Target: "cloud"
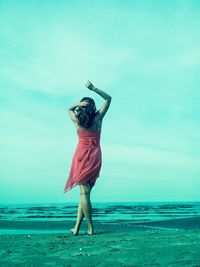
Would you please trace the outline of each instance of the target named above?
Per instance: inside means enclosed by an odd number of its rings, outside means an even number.
[[[4,67],[1,71],[1,75],[3,79],[27,90],[33,90],[61,94],[65,93],[70,94],[76,92],[77,93],[81,91],[81,84],[91,77],[94,80],[99,81],[99,73],[103,78],[103,82],[109,84],[116,78],[116,69],[120,66],[124,64],[128,56],[127,50],[123,49],[110,48],[105,46],[103,47],[92,41],[91,37],[85,36],[63,28],[62,25],[54,25],[54,26],[50,33],[45,31],[45,29],[35,32],[36,29],[31,32],[31,37],[27,37],[29,44],[26,39],[24,42],[23,47],[28,47],[29,53],[21,58],[12,55],[5,59],[4,57]]]
[[[139,164],[144,167],[151,165],[151,166],[174,167],[184,169],[199,170],[199,159],[185,154],[167,150],[154,148],[150,148],[143,146],[133,146],[111,145],[104,145],[103,150],[105,154],[106,160],[114,162],[118,165],[120,161],[122,164],[131,164],[129,163],[135,164]]]

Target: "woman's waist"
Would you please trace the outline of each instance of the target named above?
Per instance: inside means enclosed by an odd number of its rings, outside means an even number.
[[[94,145],[100,144],[100,139],[98,138],[94,138],[90,137],[92,138],[80,138],[78,142],[78,144],[87,145],[95,144]]]
[[[79,147],[83,147],[87,148],[93,146],[100,146],[100,142],[78,142],[77,146]]]
[[[78,147],[83,147],[87,148],[91,146],[100,146],[100,141],[98,140],[89,140],[87,141],[83,140],[79,140],[78,145]]]

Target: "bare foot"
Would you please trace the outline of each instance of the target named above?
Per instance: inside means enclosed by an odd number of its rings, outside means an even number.
[[[93,233],[93,230],[87,230],[87,234],[90,235],[94,234]]]
[[[77,229],[76,231],[75,228],[71,228],[70,230],[73,236],[74,235],[78,235]]]

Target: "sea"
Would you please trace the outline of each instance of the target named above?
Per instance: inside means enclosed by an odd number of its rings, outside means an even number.
[[[92,202],[92,212],[93,222],[106,223],[119,223],[128,222],[141,223],[145,222],[166,220],[182,218],[186,218],[200,216],[200,202],[96,202]],[[46,229],[37,229],[37,225],[41,227],[46,221],[50,225],[60,225],[64,223],[69,223],[73,224],[76,220],[78,204],[76,203],[40,203],[34,204],[14,204],[0,205],[0,234],[11,233],[20,233],[28,231],[27,224],[30,228],[34,228],[34,231],[41,231]],[[56,231],[55,227],[51,227],[47,230]]]

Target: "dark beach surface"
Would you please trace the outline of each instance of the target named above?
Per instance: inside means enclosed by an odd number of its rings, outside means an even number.
[[[125,266],[200,266],[200,217],[197,211],[197,206],[194,213],[188,211],[189,207],[184,203],[187,214],[181,213],[181,216],[176,212],[174,217],[168,215],[163,217],[159,215],[160,220],[151,214],[145,217],[136,220],[126,219],[124,215],[113,220],[98,220],[94,220],[94,235],[86,235],[86,224],[85,217],[78,236],[71,235],[70,230],[74,225],[74,219],[65,221],[45,218],[41,220],[32,220],[28,219],[24,220],[14,220],[17,216],[12,217],[10,221],[6,213],[0,221],[0,266]],[[133,210],[129,204],[129,216]],[[140,205],[140,210],[143,209]],[[172,205],[170,209],[172,212]]]

